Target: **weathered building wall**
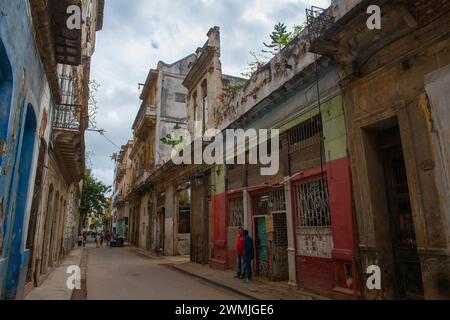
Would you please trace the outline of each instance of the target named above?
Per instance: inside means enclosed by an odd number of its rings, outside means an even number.
[[[450,110],[449,105],[450,97],[448,88],[450,88],[450,66],[448,65],[425,76],[425,87],[429,103],[425,97],[419,102],[419,106],[424,112],[428,125],[428,129],[432,139],[432,150],[434,158],[436,162],[436,183],[438,187],[439,197],[441,203],[441,207],[446,212],[443,223],[447,225],[447,239],[450,248],[450,152],[450,118]],[[430,113],[427,117],[428,112]]]
[[[171,159],[171,147],[162,143],[161,139],[173,132],[176,125],[180,125],[182,129],[186,127],[187,115],[186,104],[187,90],[183,85],[183,81],[188,71],[188,67],[195,59],[195,55],[192,54],[170,65],[160,61],[158,65],[159,75],[158,82],[157,111],[158,115],[156,129],[157,127],[157,133],[155,141],[155,145],[156,153],[155,157],[156,165],[159,167]]]
[[[37,52],[29,14],[28,1],[22,0],[2,9],[5,13],[0,22],[0,47],[2,75],[5,71],[5,77],[1,84],[2,110],[0,114],[1,131],[0,138],[1,151],[0,194],[2,228],[0,230],[1,247],[0,252],[0,295],[12,298],[21,296],[29,258],[29,251],[25,249],[26,235],[31,204],[31,196],[39,146],[37,132],[40,127],[43,109],[40,104],[42,86],[46,85],[44,73],[38,52]],[[28,128],[34,132],[29,132],[35,137],[23,144],[25,122],[27,115],[31,122]],[[28,154],[19,152],[23,145],[26,149]],[[20,176],[24,178],[28,177],[28,181],[19,181]],[[21,176],[17,173],[22,163]],[[26,162],[19,156],[27,157]],[[4,80],[9,82],[3,86]],[[8,285],[5,279],[9,279]]]
[[[373,264],[379,265],[383,271],[382,280],[385,285],[380,292],[364,290],[365,297],[372,298],[379,297],[389,299],[397,297],[415,295],[431,298],[448,298],[449,292],[448,224],[446,202],[439,199],[444,190],[441,183],[436,183],[436,175],[443,173],[445,164],[436,157],[439,145],[433,144],[429,109],[433,114],[433,108],[424,105],[423,96],[426,87],[425,76],[448,65],[450,61],[448,37],[439,37],[448,34],[448,28],[441,27],[449,24],[449,15],[444,15],[439,19],[412,32],[398,37],[397,41],[372,54],[361,70],[364,76],[348,85],[345,92],[345,106],[351,153],[355,203],[357,214],[362,270]],[[405,170],[407,177],[407,198],[411,205],[410,209],[401,209],[411,214],[410,238],[412,243],[408,248],[408,254],[417,255],[420,259],[412,266],[416,269],[401,270],[411,275],[406,282],[396,268],[406,268],[405,264],[397,257],[396,246],[392,246],[400,237],[394,223],[390,222],[397,213],[389,201],[391,192],[385,189],[384,182],[390,179],[383,171],[388,167],[382,160],[385,153],[381,151],[381,142],[377,139],[377,135],[397,126],[400,133],[399,145],[404,157]],[[396,26],[399,33],[407,27],[401,21],[395,20],[390,26]]]

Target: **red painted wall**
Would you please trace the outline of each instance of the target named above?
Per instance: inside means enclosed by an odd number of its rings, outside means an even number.
[[[332,254],[336,267],[335,271],[336,277],[336,287],[334,291],[351,295],[356,297],[359,290],[359,280],[356,263],[357,252],[355,226],[353,215],[350,158],[343,158],[327,163],[327,170],[329,193],[329,204],[331,212],[332,229],[334,248]],[[349,284],[346,280],[345,269],[346,264],[352,267],[352,280]]]
[[[335,266],[333,260],[313,257],[302,257],[298,256],[296,260],[297,277],[297,281],[300,287],[317,293],[331,295],[332,292],[335,286]]]
[[[296,261],[297,281],[299,286],[328,296],[337,296],[341,298],[352,298],[357,296],[358,289],[358,275],[356,272],[356,260],[357,254],[353,215],[350,163],[349,158],[344,158],[328,162],[326,166],[326,176],[327,174],[333,241],[334,246],[332,253],[332,259],[328,259],[311,257],[297,257]],[[320,174],[320,169],[314,169],[299,176],[294,180],[299,181],[309,179]],[[345,265],[351,266],[353,279],[351,281],[347,281]],[[294,221],[296,221],[295,210],[294,211]]]
[[[221,193],[223,194],[216,195],[212,197],[214,214],[214,242],[213,255],[211,261],[211,265],[214,267],[225,269],[227,262],[227,243],[226,239],[227,235],[227,198],[226,193]]]
[[[334,246],[334,254],[339,258],[353,259],[354,239],[352,204],[352,200],[350,174],[350,163],[348,158],[344,158],[327,163],[327,170],[329,194],[329,203],[332,219],[332,227]]]

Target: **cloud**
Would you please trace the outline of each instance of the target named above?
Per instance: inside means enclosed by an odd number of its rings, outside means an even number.
[[[171,63],[192,53],[206,41],[206,34],[211,26],[221,26],[222,54],[221,59],[224,73],[239,76],[251,59],[249,52],[261,50],[263,41],[269,41],[269,35],[276,22],[283,22],[290,26],[303,23],[305,19],[305,9],[312,5],[327,7],[331,0],[243,0],[136,0],[132,1],[110,0],[106,1],[103,30],[97,34],[96,52],[93,58],[92,69],[92,78],[101,84],[96,98],[99,106],[97,118],[97,126],[106,130],[107,137],[112,140],[114,145],[98,134],[91,132],[86,135],[87,151],[91,153],[89,163],[96,177],[106,183],[112,186],[114,165],[110,158],[113,153],[118,151],[114,144],[119,146],[126,143],[132,135],[131,127],[140,105],[138,87],[138,83],[144,82],[150,68],[154,68],[160,60]]]

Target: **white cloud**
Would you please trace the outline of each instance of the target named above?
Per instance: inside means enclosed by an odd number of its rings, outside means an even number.
[[[92,65],[92,78],[101,84],[97,97],[99,108],[97,118],[98,127],[106,130],[109,138],[117,145],[123,145],[131,136],[131,126],[140,105],[138,89],[138,83],[144,82],[150,68],[154,68],[160,60],[171,63],[193,52],[206,41],[206,34],[210,27],[217,25],[221,27],[222,47],[222,64],[224,73],[239,75],[250,59],[249,51],[262,49],[262,42],[267,41],[273,26],[280,21],[290,26],[305,22],[305,7],[313,6],[328,7],[330,0],[207,0],[136,0],[132,1],[110,0],[106,2],[103,30],[97,34],[97,46]],[[112,184],[113,176],[113,163],[108,156],[117,151],[115,146],[96,133],[87,133],[87,150],[95,152],[91,160],[94,174],[105,183]]]

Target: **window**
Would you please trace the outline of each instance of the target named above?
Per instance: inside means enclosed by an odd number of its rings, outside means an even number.
[[[182,103],[186,103],[186,94],[180,93],[175,93],[175,102]]]
[[[331,224],[330,214],[328,202],[328,190],[326,178],[302,183],[296,186],[296,194],[298,198],[299,209],[298,212],[298,217],[299,225],[303,227],[329,227]]]
[[[297,227],[296,231],[298,255],[303,256],[327,258],[331,258],[333,243],[331,228],[331,221],[328,197],[328,188],[326,178],[320,178],[312,181],[303,182],[295,186],[295,194],[297,206]]]
[[[181,234],[186,234],[190,233],[190,217],[191,213],[190,196],[190,188],[179,191],[178,196],[178,233]]]
[[[244,226],[244,211],[243,198],[239,197],[237,198],[230,199],[229,204],[229,213],[230,211],[229,226],[232,227],[240,227]]]
[[[202,132],[204,132],[205,131],[207,126],[208,126],[209,115],[208,102],[208,93],[207,91],[208,89],[206,80],[204,80],[202,84],[202,99],[203,115]]]
[[[321,138],[322,128],[322,122],[321,115],[317,115],[295,127],[287,132],[288,138],[289,152],[291,153],[310,146],[320,142]]]
[[[192,96],[193,104],[193,117],[194,117],[192,125],[193,132],[195,132],[195,130],[196,122],[199,121],[198,109],[197,102],[197,92],[195,91]]]

